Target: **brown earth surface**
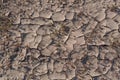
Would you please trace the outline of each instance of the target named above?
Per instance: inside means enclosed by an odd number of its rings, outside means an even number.
[[[0,80],[120,80],[120,0],[0,0]]]

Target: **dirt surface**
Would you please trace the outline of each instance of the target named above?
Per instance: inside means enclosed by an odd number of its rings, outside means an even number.
[[[0,80],[120,80],[120,0],[0,0]]]

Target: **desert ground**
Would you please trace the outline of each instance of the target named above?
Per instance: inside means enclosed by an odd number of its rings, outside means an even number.
[[[0,80],[120,80],[120,0],[0,0]]]

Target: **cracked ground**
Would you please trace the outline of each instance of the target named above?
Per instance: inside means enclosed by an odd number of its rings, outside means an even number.
[[[120,0],[0,0],[0,80],[120,80]]]

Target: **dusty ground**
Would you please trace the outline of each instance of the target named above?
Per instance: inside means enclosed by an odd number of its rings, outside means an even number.
[[[0,0],[0,80],[120,80],[120,0]]]

